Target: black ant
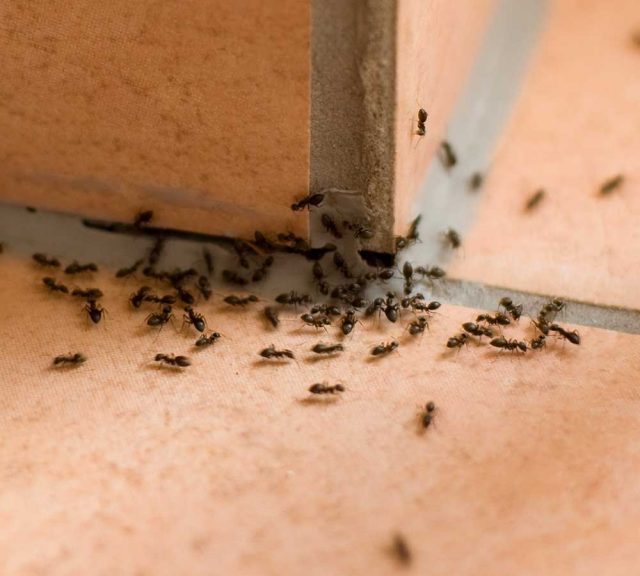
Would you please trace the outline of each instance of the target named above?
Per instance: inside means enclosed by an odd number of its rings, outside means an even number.
[[[546,346],[546,337],[543,333],[541,335],[535,338],[530,341],[530,348],[534,350],[539,350]]]
[[[250,263],[247,256],[256,254],[256,252],[252,246],[248,243],[241,240],[235,240],[233,243],[233,248],[237,255],[239,263],[241,267],[246,269],[250,267]]]
[[[285,233],[279,233],[277,237],[279,241],[289,245],[285,247],[287,251],[292,252],[301,253],[305,253],[309,251],[309,246],[307,242],[302,238],[297,236],[291,232]]]
[[[65,274],[75,274],[89,271],[90,272],[98,272],[98,266],[94,263],[81,264],[74,260],[74,261],[65,268],[64,271]]]
[[[357,321],[356,314],[355,310],[351,309],[346,311],[346,312],[342,319],[341,326],[342,334],[347,335],[351,333]]]
[[[450,169],[454,167],[457,163],[457,157],[451,145],[448,141],[442,141],[440,146],[439,153],[440,158],[443,165],[446,169]]]
[[[425,328],[428,328],[428,322],[427,318],[423,317],[419,317],[419,318],[413,321],[409,325],[408,330],[410,335],[414,336],[419,334],[424,333]]]
[[[426,127],[425,123],[426,123],[428,117],[428,113],[422,107],[418,112],[418,121],[417,134],[420,136],[424,136],[426,132]]]
[[[287,358],[294,359],[294,354],[291,350],[285,349],[281,350],[277,350],[273,344],[267,348],[263,349],[259,354],[264,358],[269,359],[280,359]]]
[[[474,172],[471,176],[469,180],[469,189],[473,191],[478,190],[482,186],[484,179],[483,174],[479,172]]]
[[[406,566],[410,565],[412,561],[413,557],[412,553],[406,540],[403,535],[398,533],[394,536],[392,544],[391,550],[396,559],[402,564]]]
[[[301,319],[306,325],[311,326],[318,328],[323,328],[326,326],[331,324],[331,320],[326,316],[314,316],[308,313],[306,313],[300,316]]]
[[[419,240],[419,235],[418,228],[423,215],[418,215],[411,223],[408,231],[406,236],[396,236],[395,239],[396,249],[401,250],[405,249]]]
[[[76,354],[62,355],[56,356],[53,360],[53,365],[57,366],[60,365],[77,366],[85,362],[88,359],[81,353],[74,353]]]
[[[184,309],[185,313],[183,316],[183,322],[189,324],[193,325],[195,329],[199,332],[204,332],[206,325],[206,321],[203,315],[193,310],[192,306],[186,306]]]
[[[447,348],[454,349],[452,348],[457,348],[461,349],[463,346],[468,344],[469,336],[465,333],[461,333],[448,339],[446,344]]]
[[[376,297],[371,303],[365,310],[364,315],[368,317],[373,315],[376,311],[379,313],[384,310],[385,304],[385,299],[381,297]]]
[[[130,295],[129,301],[134,308],[139,308],[148,296],[151,289],[149,286],[142,286],[135,292]]]
[[[318,343],[311,348],[312,351],[317,354],[333,354],[344,351],[344,346],[341,344],[331,344],[329,345],[321,343]]]
[[[59,260],[53,257],[48,257],[47,255],[40,253],[36,253],[31,256],[35,262],[44,267],[54,267],[56,268],[61,266]]]
[[[564,309],[566,305],[564,301],[558,298],[554,298],[548,302],[544,304],[544,305],[538,314],[538,318],[539,322],[544,323],[553,321],[556,315]]]
[[[196,285],[198,290],[199,290],[205,300],[209,300],[212,294],[211,286],[209,280],[206,276],[203,275],[199,277]]]
[[[410,294],[413,289],[413,273],[414,273],[412,264],[408,261],[406,261],[403,266],[402,273],[405,279],[404,286],[404,292],[406,295]]]
[[[429,427],[433,420],[435,409],[435,403],[431,401],[425,405],[425,411],[422,415],[421,420],[422,425],[425,429]]]
[[[493,333],[491,329],[485,326],[482,326],[472,322],[465,322],[462,326],[467,333],[480,338],[483,336],[489,337],[493,337]]]
[[[507,339],[501,336],[491,340],[490,345],[499,348],[503,350],[514,351],[519,351],[526,352],[528,348],[527,344],[523,341],[519,341],[515,339]]]
[[[371,355],[378,357],[386,355],[392,352],[397,349],[399,345],[397,341],[392,341],[387,343],[382,343],[374,347],[371,351]]]
[[[579,334],[576,330],[572,331],[568,331],[562,327],[557,324],[552,324],[548,327],[549,331],[553,331],[559,334],[563,338],[567,340],[571,343],[575,345],[580,345],[581,341]]]
[[[214,263],[213,258],[210,252],[207,248],[203,248],[202,253],[206,268],[208,275],[211,276],[214,271]]]
[[[458,232],[451,228],[448,228],[443,234],[444,241],[453,249],[458,249],[462,245],[462,241],[460,236]]]
[[[291,206],[291,210],[296,211],[303,210],[306,206],[309,210],[311,206],[318,207],[324,200],[324,194],[317,193],[315,194],[310,194],[292,204]]]
[[[158,238],[155,242],[151,249],[149,254],[148,259],[149,264],[153,267],[157,264],[161,256],[165,246],[166,240],[163,238]]]
[[[43,284],[53,292],[59,292],[67,294],[69,293],[67,286],[56,282],[52,277],[46,277],[42,279]]]
[[[528,199],[525,205],[525,211],[529,212],[535,209],[542,201],[546,197],[546,193],[545,189],[539,189]]]
[[[311,308],[310,313],[313,314],[323,314],[329,316],[339,316],[341,313],[340,309],[336,306],[331,305],[327,304],[316,304]]]
[[[388,292],[383,311],[389,322],[395,323],[397,321],[400,307],[393,292]]]
[[[243,286],[247,285],[250,281],[236,272],[231,270],[223,270],[222,274],[225,281],[236,285]]]
[[[510,297],[504,297],[499,301],[499,306],[503,307],[511,316],[514,321],[518,321],[522,314],[523,308],[522,304],[515,305]]]
[[[134,221],[134,227],[139,230],[141,230],[150,223],[152,219],[154,214],[152,210],[144,210],[146,211],[141,211],[136,214]]]
[[[347,221],[343,221],[343,226],[353,232],[356,239],[360,238],[366,240],[373,238],[375,234],[373,230],[360,223],[351,223]]]
[[[310,393],[318,395],[323,394],[336,394],[341,393],[345,391],[345,387],[341,384],[329,385],[326,382],[314,384],[308,388]]]
[[[258,302],[258,297],[252,294],[245,297],[239,297],[235,295],[230,295],[224,298],[224,302],[233,306],[240,306],[244,307],[250,303]]]
[[[170,366],[182,368],[187,367],[191,365],[191,361],[188,357],[180,355],[176,356],[172,354],[163,354],[159,353],[154,357],[154,361],[162,363]]]
[[[384,282],[389,280],[393,278],[395,272],[392,268],[389,268],[378,271],[375,275],[375,278]]]
[[[266,252],[270,252],[277,249],[277,245],[267,238],[263,233],[259,231],[254,231],[254,244]]]
[[[601,195],[607,195],[619,188],[623,184],[624,180],[624,176],[620,174],[609,179],[602,184],[599,190]]]
[[[263,312],[265,316],[270,323],[274,328],[278,327],[280,322],[278,312],[272,307],[265,307]]]
[[[206,336],[203,334],[196,340],[195,345],[197,347],[204,347],[215,344],[215,343],[221,336],[219,332],[214,332]]]
[[[116,272],[116,277],[119,278],[127,277],[135,273],[144,262],[144,259],[139,259],[133,263],[130,267],[124,267],[120,269]]]
[[[275,297],[276,302],[280,304],[296,305],[301,304],[299,305],[307,304],[311,303],[311,299],[308,295],[304,294],[299,294],[294,291],[287,293],[283,293]]]
[[[326,275],[319,261],[315,261],[312,270],[314,279],[321,294],[328,295],[330,290],[330,286],[326,279]]]
[[[83,289],[77,288],[72,291],[71,294],[72,296],[82,298],[86,300],[97,300],[103,297],[103,293],[100,289],[96,288]]]
[[[255,270],[252,276],[252,282],[259,282],[265,278],[270,268],[273,264],[274,260],[274,256],[267,256],[263,261],[259,267]]]
[[[153,327],[162,326],[168,322],[173,316],[172,312],[172,308],[169,304],[162,307],[160,312],[150,314],[146,320],[147,325]]]
[[[338,228],[336,223],[334,219],[327,213],[323,213],[321,217],[321,222],[326,231],[331,234],[334,238],[338,239],[342,239],[342,234]]]
[[[500,312],[497,312],[494,317],[488,314],[481,314],[476,317],[476,322],[485,322],[490,325],[494,325],[505,326],[510,324],[511,320],[504,314]]]
[[[335,266],[338,270],[344,277],[348,279],[354,277],[343,255],[339,252],[335,251],[333,255],[333,262]]]
[[[446,273],[443,269],[437,266],[417,266],[415,269],[415,273],[420,275],[424,278],[428,278],[429,280],[440,279],[444,277]]]
[[[105,312],[104,308],[97,303],[96,300],[89,299],[86,304],[84,308],[92,322],[97,325],[101,320]]]
[[[177,296],[182,302],[188,305],[192,305],[195,303],[195,299],[193,295],[187,290],[182,287],[179,284],[176,288]]]
[[[183,269],[185,270],[177,269],[170,273],[166,273],[166,278],[172,286],[177,289],[188,279],[192,277],[198,276],[198,272],[195,268]]]

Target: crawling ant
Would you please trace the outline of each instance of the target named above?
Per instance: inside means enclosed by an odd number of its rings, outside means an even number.
[[[548,302],[544,304],[544,305],[538,314],[538,318],[539,322],[543,323],[553,321],[556,315],[564,309],[566,305],[564,301],[558,298],[554,298]]]
[[[542,201],[546,195],[546,189],[539,189],[528,199],[525,205],[525,211],[529,212],[535,209]]]
[[[231,270],[223,270],[222,274],[225,281],[236,285],[243,286],[247,285],[250,281],[236,272]]]
[[[263,312],[265,316],[270,323],[274,328],[278,327],[280,322],[278,312],[272,307],[265,307]]]
[[[356,313],[354,309],[349,309],[345,314],[342,319],[341,326],[342,334],[347,335],[351,333],[354,327],[356,322],[357,322]]]
[[[410,565],[412,561],[413,557],[412,553],[407,542],[405,538],[401,533],[397,533],[393,539],[391,550],[396,559],[402,564],[406,566]]]
[[[185,270],[177,269],[170,273],[166,273],[166,278],[172,286],[177,289],[185,282],[188,278],[198,276],[198,272],[195,268],[183,269]]]
[[[422,107],[418,112],[418,120],[417,135],[424,136],[426,132],[426,126],[425,124],[427,120],[428,114]]]
[[[162,281],[168,281],[168,272],[161,272],[157,271],[153,266],[147,266],[142,270],[142,274],[147,277]]]
[[[418,215],[411,223],[408,231],[406,236],[399,236],[395,237],[396,250],[400,250],[404,249],[413,244],[419,240],[419,234],[418,230],[419,224],[422,218],[422,215]]]
[[[256,252],[252,246],[246,242],[239,240],[235,240],[233,243],[233,248],[237,255],[239,264],[242,268],[249,269],[250,263],[247,257],[249,255],[255,255]]]
[[[568,331],[559,325],[557,324],[553,324],[549,325],[549,331],[553,331],[559,334],[563,338],[567,340],[571,343],[575,345],[580,345],[581,341],[579,334],[576,330],[572,331]]]
[[[213,258],[210,252],[207,248],[203,248],[202,253],[208,275],[211,276],[214,271],[214,263]]]
[[[162,307],[160,312],[153,313],[148,316],[146,320],[147,325],[151,327],[162,326],[168,322],[173,316],[172,312],[172,308],[169,304]]]
[[[499,306],[503,307],[511,316],[514,321],[518,321],[522,314],[523,308],[522,304],[515,305],[510,297],[503,297],[499,302]]]
[[[311,348],[312,351],[317,354],[333,354],[344,351],[344,346],[341,344],[331,344],[329,345],[321,343],[318,343]]]
[[[402,273],[405,279],[404,286],[404,292],[406,295],[410,294],[413,288],[413,276],[414,272],[412,264],[408,261],[406,261],[403,266]]]
[[[273,264],[274,260],[274,256],[267,256],[263,261],[261,265],[254,272],[252,276],[252,282],[259,282],[265,278],[270,268]]]
[[[129,301],[134,308],[139,308],[148,296],[151,289],[149,286],[142,286],[135,292],[130,295]]]
[[[431,401],[425,405],[425,411],[422,415],[421,420],[422,425],[425,429],[429,427],[433,420],[435,409],[435,403]]]
[[[291,207],[291,211],[298,211],[302,210],[306,207],[310,210],[310,206],[318,207],[323,202],[324,198],[324,194],[318,193],[314,194],[310,194],[292,204]]]
[[[450,143],[446,140],[441,142],[441,145],[439,150],[439,154],[441,161],[446,169],[450,169],[454,167],[457,163],[457,157]]]
[[[419,334],[424,333],[425,328],[428,328],[428,319],[424,317],[420,317],[410,323],[408,329],[410,335],[414,336]]]
[[[152,210],[144,210],[146,211],[141,211],[136,214],[134,221],[134,227],[139,230],[142,230],[145,226],[149,224],[152,219],[154,214]]]
[[[277,245],[267,238],[263,233],[259,231],[254,231],[254,244],[266,252],[270,252],[277,249]]]
[[[326,275],[319,261],[315,261],[313,266],[312,271],[314,279],[321,294],[328,295],[330,290],[330,286],[326,279]]]
[[[74,353],[76,354],[62,355],[56,356],[53,360],[53,365],[57,366],[61,365],[72,366],[78,366],[86,361],[88,359],[81,353]]]
[[[162,305],[165,304],[175,304],[176,300],[176,296],[169,294],[162,296],[161,297],[153,294],[146,294],[143,299],[146,302],[154,303]]]
[[[81,264],[74,260],[74,261],[65,268],[64,271],[65,274],[75,274],[89,271],[92,272],[97,272],[99,267],[94,263]]]
[[[504,314],[500,312],[497,312],[494,317],[488,314],[481,314],[476,317],[476,322],[485,322],[490,325],[494,325],[505,326],[510,324],[511,320]]]
[[[331,320],[326,316],[314,316],[308,313],[301,315],[300,317],[306,325],[311,326],[318,328],[323,328],[326,326],[331,324]]]
[[[193,305],[195,302],[195,297],[187,290],[182,287],[183,286],[178,285],[175,289],[176,289],[177,297],[184,303],[188,305]]]
[[[212,292],[211,286],[209,280],[206,276],[203,275],[199,277],[196,285],[205,300],[209,300],[211,296]]]
[[[233,306],[240,306],[244,307],[250,303],[258,302],[258,297],[252,294],[245,297],[239,297],[235,295],[230,295],[224,298],[224,302]]]
[[[339,316],[341,313],[340,309],[336,306],[331,305],[327,304],[316,304],[311,308],[310,313],[313,314],[323,314],[329,316]]]
[[[387,296],[383,310],[388,320],[393,323],[397,321],[399,313],[400,306],[396,299],[394,292],[388,292]]]
[[[86,304],[84,308],[92,322],[97,325],[101,320],[105,312],[104,308],[97,303],[96,300],[88,299]]]
[[[541,335],[535,338],[530,341],[530,348],[534,350],[539,350],[546,346],[546,337],[543,333]]]
[[[493,333],[491,329],[485,326],[482,326],[472,322],[465,322],[462,326],[466,333],[482,338],[482,336],[493,337]]]
[[[371,355],[378,357],[386,355],[392,352],[397,349],[399,345],[397,341],[392,341],[387,343],[382,343],[374,347],[371,351]]]
[[[335,266],[342,275],[346,278],[352,278],[353,274],[349,268],[343,255],[339,252],[335,251],[333,255],[333,262]]]
[[[294,354],[291,350],[285,349],[281,350],[277,350],[273,344],[267,348],[263,349],[259,354],[264,358],[269,359],[280,359],[287,358],[294,359]]]
[[[72,296],[82,298],[86,300],[97,300],[103,297],[103,293],[100,289],[96,288],[83,289],[77,288],[72,291],[71,294]]]
[[[158,262],[161,256],[165,246],[166,242],[165,238],[158,238],[153,245],[151,249],[148,257],[148,261],[151,266],[155,266]]]
[[[310,393],[318,395],[323,394],[336,394],[341,393],[345,391],[345,387],[341,384],[329,385],[326,382],[314,384],[308,388]]]
[[[191,361],[188,357],[180,355],[176,356],[172,354],[163,354],[159,353],[154,357],[154,361],[162,363],[168,366],[183,368],[191,365]]]
[[[203,315],[193,310],[192,306],[186,306],[184,309],[185,313],[183,316],[183,322],[189,324],[193,325],[196,330],[200,332],[204,332],[206,325],[206,321]]]
[[[311,298],[305,294],[299,294],[294,291],[290,291],[292,292],[279,294],[275,299],[277,303],[281,304],[294,305],[302,305],[311,303]]]
[[[124,267],[119,269],[116,273],[116,278],[122,278],[127,277],[135,273],[144,262],[144,259],[139,259],[133,263],[130,267]]]
[[[40,253],[36,253],[32,255],[32,259],[38,264],[43,267],[54,267],[56,268],[61,266],[59,260],[53,257],[48,257],[47,255]]]
[[[507,339],[501,336],[491,340],[490,345],[499,348],[503,350],[514,351],[519,351],[526,352],[528,348],[527,344],[523,341],[519,341],[515,339]]]
[[[46,277],[42,279],[43,284],[53,292],[60,292],[66,294],[70,293],[66,285],[56,282],[52,277]]]
[[[446,273],[443,269],[437,266],[417,266],[415,269],[415,273],[420,275],[424,278],[428,278],[429,280],[440,279],[444,277]]]
[[[372,301],[366,309],[364,313],[366,317],[372,316],[375,312],[379,313],[384,310],[385,304],[385,299],[381,297],[377,297]]]
[[[347,221],[343,221],[343,226],[353,232],[356,239],[360,238],[366,240],[373,238],[375,234],[374,231],[368,228],[364,225],[360,223],[355,224]]]
[[[624,176],[620,174],[609,179],[602,184],[599,190],[600,194],[604,196],[609,194],[617,189],[623,184],[624,180]]]
[[[477,190],[482,186],[484,179],[483,173],[478,172],[474,172],[476,173],[472,174],[469,180],[469,189],[473,191]]]
[[[195,344],[196,347],[204,347],[212,345],[221,337],[220,333],[216,332],[212,332],[211,334],[207,335],[202,334],[196,341]]]
[[[409,297],[409,296],[404,297],[401,301],[402,308],[406,309],[410,307],[412,308],[422,302],[424,302],[425,297],[422,293],[418,293],[413,296]]]
[[[447,341],[446,346],[451,349],[456,348],[461,349],[463,346],[468,344],[468,340],[469,336],[465,333],[461,333],[449,338]]]
[[[377,272],[374,277],[379,280],[385,282],[393,278],[394,274],[394,270],[391,268],[386,268],[388,269],[383,269]]]
[[[454,250],[460,248],[462,241],[460,236],[458,232],[451,228],[448,228],[443,234],[444,241]]]
[[[287,250],[291,252],[305,253],[309,251],[309,246],[307,242],[302,238],[297,236],[291,232],[285,233],[279,233],[277,236],[278,240],[281,242],[290,244],[290,246],[286,246]]]
[[[334,219],[327,213],[323,213],[321,216],[321,222],[325,230],[329,233],[335,238],[340,239],[342,238],[342,234],[338,228],[336,223]]]

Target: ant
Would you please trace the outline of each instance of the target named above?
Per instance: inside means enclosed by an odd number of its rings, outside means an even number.
[[[300,317],[306,325],[311,326],[318,328],[323,328],[327,325],[331,325],[331,320],[326,316],[322,316],[316,317],[309,313],[305,313]]]
[[[383,311],[389,322],[395,323],[397,321],[400,307],[393,292],[388,292]]]
[[[551,321],[555,318],[555,316],[565,308],[566,304],[564,301],[558,298],[554,298],[545,304],[542,308],[538,314],[538,318],[539,322],[543,323]]]
[[[192,305],[195,303],[195,299],[193,295],[187,290],[178,285],[179,286],[175,287],[177,294],[178,298],[184,303],[188,305]]]
[[[338,239],[342,239],[342,234],[338,228],[336,223],[334,219],[327,213],[323,213],[321,217],[321,222],[326,231],[331,234],[334,238]]]
[[[432,400],[425,405],[425,411],[422,415],[421,420],[422,424],[425,429],[429,427],[433,419],[435,410],[435,404]]]
[[[477,191],[483,184],[484,178],[483,174],[479,172],[474,172],[471,176],[469,180],[469,189],[473,191]]]
[[[526,352],[528,348],[527,344],[523,341],[519,341],[515,339],[507,339],[501,336],[491,340],[490,345],[499,348],[503,350],[515,351],[519,351]]]
[[[142,302],[148,298],[151,288],[148,286],[142,286],[135,292],[130,295],[129,301],[134,308],[140,308]]]
[[[341,393],[345,391],[345,387],[341,384],[329,385],[326,382],[314,384],[308,388],[310,393],[318,395],[323,394],[336,394]]]
[[[258,297],[252,294],[245,297],[239,297],[235,295],[230,295],[224,298],[224,302],[233,306],[245,306],[250,303],[258,302]]]
[[[287,358],[294,359],[294,354],[291,350],[285,349],[281,350],[277,350],[273,344],[267,348],[263,349],[259,354],[264,358],[269,359],[280,359]]]
[[[214,263],[213,258],[210,252],[207,248],[203,248],[202,253],[206,268],[208,275],[211,276],[214,271]]]
[[[311,348],[312,351],[317,354],[332,354],[344,351],[344,346],[341,344],[331,344],[329,345],[321,343],[318,343]]]
[[[443,234],[444,241],[453,249],[458,249],[462,245],[462,241],[460,236],[458,232],[451,228],[448,228]]]
[[[491,329],[487,327],[478,325],[478,324],[471,322],[465,322],[462,326],[465,331],[469,334],[482,338],[482,336],[493,337],[493,333]]]
[[[162,363],[170,366],[182,368],[187,367],[191,365],[191,361],[188,357],[180,355],[176,356],[172,354],[162,354],[160,353],[155,355],[154,361]]]
[[[457,348],[461,349],[463,346],[468,344],[469,336],[465,333],[461,333],[449,338],[446,344],[447,348],[454,349],[452,348]]]
[[[387,343],[382,343],[374,347],[371,351],[371,355],[378,357],[386,355],[392,352],[397,349],[399,345],[397,341],[392,341]]]
[[[412,264],[408,261],[406,261],[403,266],[402,273],[404,277],[405,281],[404,286],[404,291],[405,295],[410,294],[413,288],[413,274],[414,272]]]
[[[374,231],[368,228],[364,225],[360,223],[357,224],[351,223],[347,221],[343,221],[343,226],[353,232],[356,239],[361,238],[367,240],[373,238],[375,234]]]
[[[53,365],[57,366],[60,365],[77,366],[85,362],[88,359],[81,353],[74,353],[76,354],[62,355],[56,356],[53,360]]]
[[[353,275],[346,262],[346,261],[341,253],[336,250],[333,255],[333,262],[335,266],[342,275],[346,278],[353,278]]]
[[[153,303],[162,304],[173,304],[176,302],[176,298],[174,295],[168,294],[161,297],[153,294],[147,294],[143,299],[144,301]]]
[[[546,346],[546,337],[543,333],[541,335],[535,338],[530,341],[530,348],[534,350],[539,350]]]
[[[233,243],[233,248],[237,255],[240,266],[246,269],[249,268],[250,264],[247,255],[255,255],[256,253],[253,247],[249,244],[241,240],[235,240]]]
[[[67,286],[56,282],[52,277],[46,277],[42,279],[43,284],[53,292],[59,292],[67,294],[69,293]]]
[[[576,330],[572,331],[568,331],[562,327],[557,324],[552,324],[548,327],[550,331],[557,332],[561,337],[567,340],[571,343],[575,345],[580,345],[581,341],[579,334]]]
[[[426,132],[426,127],[425,123],[426,123],[428,117],[428,113],[422,107],[418,112],[418,120],[417,135],[424,136]]]
[[[281,304],[296,305],[300,304],[302,305],[311,303],[311,298],[307,295],[303,294],[299,294],[294,291],[287,293],[283,293],[279,295],[275,299],[277,303]]]
[[[155,266],[158,262],[161,256],[165,246],[166,242],[165,238],[158,238],[155,242],[151,249],[148,257],[148,261],[151,266]]]
[[[229,283],[235,284],[241,286],[246,286],[250,281],[236,272],[231,270],[223,270],[222,274],[225,281]]]
[[[211,286],[209,280],[205,275],[200,275],[197,282],[197,287],[200,292],[205,300],[209,300],[212,294]]]
[[[200,332],[204,332],[206,325],[206,321],[203,315],[193,310],[192,306],[186,306],[183,310],[187,313],[183,315],[183,322],[189,324],[193,325],[196,330]]]
[[[162,307],[160,312],[150,314],[146,320],[147,325],[153,327],[162,326],[168,322],[173,316],[172,312],[172,308],[169,304]]]
[[[149,224],[152,219],[154,214],[152,210],[144,210],[146,211],[141,211],[136,214],[134,221],[134,227],[140,231],[148,224]]]
[[[329,316],[338,316],[341,314],[340,309],[336,306],[325,304],[316,304],[311,308],[310,313],[312,314],[316,314],[320,313]]]
[[[195,345],[197,347],[204,347],[215,344],[215,342],[222,336],[217,332],[213,332],[207,336],[203,334],[196,340]]]
[[[413,321],[409,325],[408,330],[410,335],[414,336],[423,333],[426,327],[428,330],[428,322],[427,318],[423,317],[419,317],[419,318]]]
[[[542,201],[546,195],[546,189],[539,189],[528,199],[525,205],[525,211],[530,212],[534,210]]]
[[[44,267],[54,267],[56,268],[61,266],[59,260],[53,257],[48,257],[47,255],[40,253],[36,253],[31,256],[35,262]]]
[[[272,307],[265,307],[263,312],[265,316],[270,323],[274,328],[278,327],[280,322],[278,312]]]
[[[446,273],[443,269],[437,266],[429,266],[425,267],[421,266],[417,266],[415,269],[415,273],[420,275],[424,278],[428,278],[429,280],[440,279],[444,277]]]
[[[418,215],[411,223],[408,231],[406,236],[399,236],[395,237],[396,250],[400,250],[405,249],[419,240],[419,236],[418,227],[420,222],[422,218],[422,215]]]
[[[97,272],[99,267],[94,263],[81,264],[74,260],[74,261],[65,268],[64,273],[67,274],[73,274],[85,272],[89,271],[92,272]]]
[[[364,313],[367,318],[377,312],[379,313],[384,310],[385,304],[385,299],[381,297],[376,297],[366,309]]]
[[[496,325],[505,326],[510,324],[511,320],[504,314],[500,312],[497,312],[494,317],[488,314],[481,314],[476,317],[476,322],[485,322],[490,325]]]
[[[400,563],[406,566],[410,565],[412,561],[413,557],[412,553],[407,542],[405,538],[402,534],[399,533],[394,536],[392,544],[391,550],[393,554]]]
[[[604,196],[609,194],[619,188],[623,184],[624,180],[624,176],[620,174],[609,179],[602,184],[599,190],[600,194]]]
[[[315,194],[310,194],[292,204],[290,209],[293,211],[298,211],[302,210],[306,207],[310,210],[311,206],[318,207],[324,200],[324,194],[317,193]]]
[[[97,303],[96,300],[88,299],[86,304],[84,308],[92,322],[97,325],[101,320],[105,312],[104,308]]]
[[[356,313],[354,309],[350,309],[344,314],[341,324],[341,329],[343,334],[347,335],[352,332],[356,322],[357,322]]]
[[[446,140],[441,142],[439,153],[440,158],[443,165],[447,170],[453,168],[457,163],[457,157],[450,143]]]
[[[503,307],[511,316],[514,321],[518,321],[522,314],[523,308],[523,304],[514,305],[512,299],[508,297],[503,297],[499,302],[499,306]]]
[[[272,241],[271,241],[260,231],[254,231],[254,244],[266,252],[270,252],[278,248]]]
[[[184,270],[177,269],[171,273],[166,274],[166,278],[172,286],[177,289],[190,277],[194,277],[198,275],[198,271],[193,268],[188,269]]]
[[[97,288],[90,288],[85,290],[77,288],[79,289],[74,289],[71,293],[71,295],[76,297],[83,298],[87,300],[97,300],[103,297],[103,294],[101,290]]]
[[[127,277],[135,273],[144,262],[144,259],[139,259],[134,262],[130,267],[124,267],[120,269],[116,272],[116,277],[119,278]]]
[[[254,272],[252,278],[252,282],[259,282],[265,278],[270,268],[273,264],[274,260],[274,256],[267,256],[263,261],[261,265]]]
[[[277,237],[280,242],[292,244],[284,247],[289,251],[298,252],[305,252],[309,250],[309,246],[307,242],[302,238],[297,236],[291,232],[285,233],[287,234],[281,233],[277,234]]]

